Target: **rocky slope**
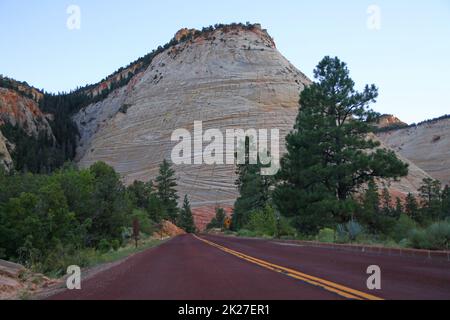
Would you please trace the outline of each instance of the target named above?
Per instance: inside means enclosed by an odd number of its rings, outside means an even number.
[[[8,141],[2,132],[2,127],[6,124],[21,128],[29,136],[36,138],[43,133],[49,138],[49,141],[56,141],[49,123],[50,115],[43,114],[38,105],[38,101],[42,98],[42,94],[34,88],[28,87],[23,84],[17,83],[16,89],[9,89],[0,87],[0,165],[8,171],[13,168],[13,161],[11,155],[15,147],[15,141]]]
[[[52,130],[46,117],[47,117],[39,108],[38,103],[34,100],[24,96],[20,93],[14,90],[2,88],[0,88],[0,126],[6,123],[10,123],[14,126],[18,125],[26,131],[29,135],[36,136],[42,131],[46,132],[48,136],[53,136]]]
[[[158,167],[164,158],[169,159],[173,148],[177,143],[170,140],[174,130],[183,128],[192,132],[194,121],[203,121],[203,130],[218,129],[223,132],[227,129],[280,128],[280,141],[283,153],[284,137],[292,129],[298,110],[299,93],[312,82],[279,53],[272,38],[257,25],[251,28],[233,27],[222,28],[206,33],[199,33],[195,30],[183,29],[175,35],[177,40],[188,39],[169,48],[156,56],[147,69],[136,74],[128,85],[114,91],[103,101],[89,105],[73,117],[81,132],[77,158],[81,166],[86,167],[97,161],[104,161],[112,165],[123,176],[126,184],[137,180],[149,181],[158,175]],[[216,205],[231,208],[238,194],[234,184],[236,178],[234,165],[179,165],[174,168],[177,173],[180,197],[189,194],[196,218],[197,225],[203,228],[213,216]],[[416,191],[424,177],[429,176],[423,171],[410,162],[410,176],[392,184],[392,192],[399,196]]]
[[[187,41],[171,47],[154,58],[148,69],[138,74],[128,86],[117,90],[102,102],[88,106],[74,117],[82,133],[79,151],[80,164],[86,167],[99,160],[110,163],[129,183],[137,179],[142,180],[154,179],[158,172],[158,166],[164,158],[170,158],[171,152],[176,143],[171,142],[172,131],[182,128],[192,129],[194,121],[203,121],[203,130],[216,129],[221,130],[239,128],[280,128],[282,137],[291,129],[297,113],[299,92],[311,82],[279,53],[269,35],[258,27],[251,30],[237,27],[217,30],[211,33],[198,35]],[[181,198],[188,192],[194,207],[211,206],[218,204],[232,204],[236,196],[234,165],[182,165],[176,167]]]
[[[395,150],[404,157],[407,158],[434,178],[441,181],[443,185],[450,184],[450,118],[445,118],[434,121],[426,122],[417,126],[413,126],[403,129],[379,133],[378,136],[386,145]]]
[[[10,149],[12,148],[8,148],[8,142],[7,140],[0,131],[0,167],[4,167],[7,171],[11,170],[13,166],[13,162],[10,153]]]
[[[407,127],[408,125],[395,116],[386,114],[381,116],[380,116],[377,121],[377,127],[380,129],[394,128]]]

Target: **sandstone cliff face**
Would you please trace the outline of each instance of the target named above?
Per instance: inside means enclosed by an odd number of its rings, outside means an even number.
[[[393,115],[383,115],[378,119],[377,123],[377,127],[380,128],[387,128],[395,126],[407,126],[407,124],[402,121],[398,118]]]
[[[192,131],[194,121],[203,121],[203,130],[218,129],[223,132],[227,129],[280,129],[281,153],[284,149],[284,137],[291,131],[298,112],[299,93],[312,82],[279,53],[271,37],[262,29],[229,28],[217,30],[206,35],[194,37],[190,40],[171,47],[157,56],[146,70],[136,75],[128,86],[115,91],[104,101],[89,106],[74,117],[82,135],[78,152],[78,159],[81,166],[86,167],[97,161],[104,161],[113,166],[123,177],[127,184],[137,180],[153,180],[158,174],[158,167],[164,158],[169,159],[173,148],[177,143],[170,140],[173,130],[183,128]],[[178,179],[180,198],[189,195],[197,225],[202,229],[212,219],[217,204],[230,210],[238,194],[235,185],[235,165],[174,165]],[[391,185],[391,189],[395,195],[402,196],[409,192],[415,192],[426,173],[410,163],[411,175]],[[181,38],[194,31],[184,29],[176,35]]]
[[[388,146],[395,150],[404,157],[411,161],[430,175],[435,179],[439,180],[445,185],[450,183],[450,118],[423,124],[417,126],[378,134],[378,137]]]
[[[9,123],[15,126],[17,125],[24,129],[30,136],[37,136],[42,131],[46,132],[50,138],[53,136],[52,130],[46,118],[46,115],[42,113],[36,101],[25,97],[13,90],[2,88],[0,88],[0,126],[6,123]]]
[[[236,28],[227,30],[217,30],[206,37],[201,36],[172,47],[157,56],[147,70],[137,75],[127,87],[117,90],[104,101],[90,106],[74,117],[83,135],[79,150],[80,165],[87,166],[99,160],[112,164],[117,171],[123,175],[126,182],[154,179],[158,173],[158,167],[164,158],[169,158],[175,143],[171,141],[172,132],[178,128],[192,129],[194,121],[203,121],[203,130],[218,129],[223,132],[227,129],[280,128],[282,138],[291,130],[298,110],[299,92],[311,82],[277,51],[271,38],[259,28],[253,31]],[[237,194],[234,184],[235,177],[233,165],[184,165],[175,167],[178,177],[180,196],[189,193],[193,207],[212,206],[219,204],[233,204]],[[117,111],[124,105],[127,113]]]
[[[4,168],[8,171],[12,169],[13,165],[13,163],[7,144],[8,143],[6,139],[0,131],[0,167]]]
[[[409,159],[401,155],[398,151],[394,150],[398,158],[409,165],[409,172],[407,176],[402,178],[397,181],[380,181],[380,189],[385,186],[390,190],[394,201],[396,197],[398,197],[403,200],[405,199],[408,193],[411,193],[418,196],[418,190],[422,184],[424,178],[430,178],[429,174],[420,168],[413,162]],[[383,142],[380,138],[372,134],[369,137],[373,140],[381,142],[380,148],[385,149],[390,149],[390,147]]]

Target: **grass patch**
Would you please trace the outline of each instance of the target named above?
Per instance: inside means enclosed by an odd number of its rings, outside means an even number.
[[[134,254],[139,253],[151,248],[158,246],[167,241],[168,240],[157,240],[148,238],[140,241],[138,246],[136,249],[134,242],[130,242],[127,246],[119,248],[118,250],[105,253],[101,253],[95,250],[94,253],[88,260],[87,267],[91,267],[96,266],[102,264],[115,262],[121,260]]]

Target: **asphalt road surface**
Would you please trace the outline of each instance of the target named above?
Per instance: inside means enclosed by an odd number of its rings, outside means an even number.
[[[235,300],[319,300],[359,299],[363,300],[392,299],[450,299],[450,263],[413,258],[375,255],[296,245],[281,242],[265,240],[242,239],[214,236],[199,236],[188,235],[175,238],[164,244],[136,255],[118,265],[82,282],[82,290],[64,291],[50,298],[54,300]],[[381,268],[381,290],[368,290],[367,285],[367,268],[373,264]]]

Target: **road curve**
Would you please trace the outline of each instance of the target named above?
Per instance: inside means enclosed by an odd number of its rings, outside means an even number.
[[[231,238],[216,236],[202,236],[184,235],[176,238],[160,246],[135,255],[118,265],[82,282],[82,289],[77,291],[64,291],[49,298],[53,300],[245,300],[294,300],[385,299],[450,299],[450,263],[425,261],[414,258],[407,258],[371,255],[328,249],[299,246],[275,241]],[[367,268],[370,264],[380,266],[382,273],[382,290],[372,291],[367,289]]]

